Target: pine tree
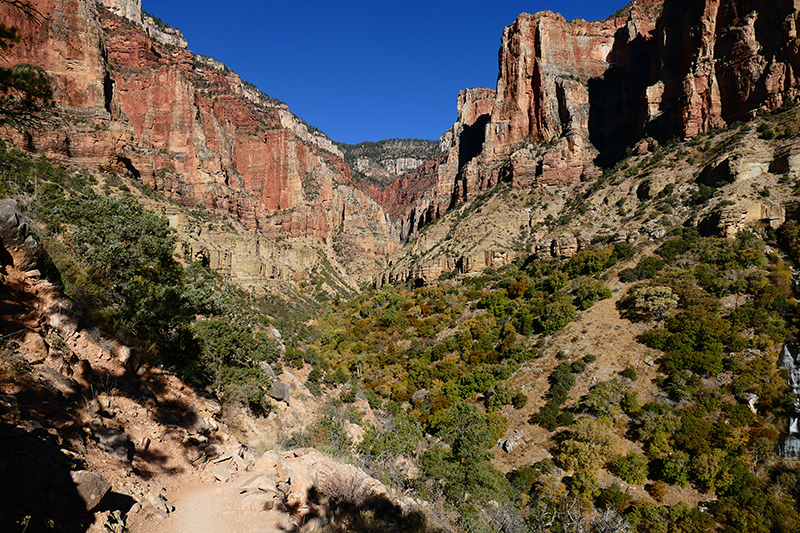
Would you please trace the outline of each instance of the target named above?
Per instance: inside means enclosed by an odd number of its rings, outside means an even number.
[[[53,106],[53,92],[43,68],[27,64],[18,64],[13,66],[0,66],[0,126],[12,127],[18,130],[35,129],[44,124],[48,110]],[[4,4],[21,16],[37,24],[44,24],[45,20],[40,12],[26,0],[0,0],[0,4]],[[20,41],[16,28],[0,24],[0,58],[4,59],[3,54],[14,44]]]

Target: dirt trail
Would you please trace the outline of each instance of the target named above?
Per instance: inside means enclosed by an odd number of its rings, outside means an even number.
[[[242,491],[251,478],[246,475],[234,479],[225,484],[193,481],[168,494],[168,499],[176,508],[166,520],[151,519],[141,523],[129,525],[131,533],[284,533],[297,530],[296,526],[286,513],[275,511],[261,511],[243,507]]]

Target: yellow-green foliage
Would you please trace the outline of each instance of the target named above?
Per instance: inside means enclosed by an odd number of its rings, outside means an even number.
[[[607,418],[595,419],[591,417],[582,417],[575,422],[568,432],[568,438],[560,445],[559,461],[565,469],[572,470],[593,471],[602,467],[616,455],[619,445],[619,439],[614,433],[611,421]]]

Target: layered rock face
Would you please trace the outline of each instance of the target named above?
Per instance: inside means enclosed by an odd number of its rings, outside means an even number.
[[[115,68],[116,91],[123,111],[130,119],[139,146],[131,160],[145,182],[188,205],[201,203],[211,210],[232,215],[246,227],[270,238],[308,238],[323,243],[336,232],[339,246],[361,257],[374,258],[394,250],[386,217],[375,202],[351,186],[349,171],[332,142],[319,133],[313,133],[280,102],[271,100],[215,61],[174,52],[176,57],[166,62],[159,48],[152,54],[154,43],[136,27],[119,18],[108,18],[103,21],[109,61]],[[267,272],[283,272],[287,263],[293,272],[308,262],[305,254],[296,257],[289,251],[282,255],[283,264],[265,263],[261,269]]]
[[[11,7],[0,5],[0,21],[18,28],[23,41],[2,57],[9,64],[24,62],[44,67],[54,83],[60,118],[54,128],[22,134],[17,141],[29,150],[83,163],[109,165],[126,169],[146,184],[186,206],[204,205],[211,212],[228,216],[272,243],[281,253],[247,252],[247,259],[229,264],[250,264],[252,256],[259,258],[258,264],[232,273],[248,279],[284,279],[312,266],[323,254],[336,264],[335,249],[358,258],[354,267],[358,272],[374,260],[396,250],[398,244],[391,234],[389,221],[379,204],[352,186],[350,172],[337,147],[323,134],[311,131],[281,102],[269,98],[216,61],[191,54],[181,33],[142,13],[140,0],[104,0],[104,7],[88,0],[38,0],[31,3],[44,15],[41,25],[25,19]],[[241,247],[237,245],[221,252],[235,257]],[[296,238],[303,242],[297,253]],[[307,246],[320,253],[309,254]]]
[[[798,6],[793,0],[636,0],[613,17],[601,22],[569,21],[554,13],[523,14],[504,31],[499,54],[499,71],[497,89],[469,89],[458,94],[459,121],[440,140],[447,155],[432,178],[431,173],[405,176],[406,182],[431,183],[426,190],[404,198],[390,192],[378,199],[385,205],[388,198],[405,204],[391,207],[406,235],[460,201],[465,201],[504,180],[516,188],[569,183],[599,177],[598,166],[613,164],[644,138],[663,142],[674,137],[687,138],[776,107],[799,95],[800,41],[797,36]]]
[[[612,17],[601,22],[569,21],[554,13],[523,14],[504,31],[499,54],[499,75],[496,89],[468,89],[458,94],[458,122],[440,138],[444,157],[404,176],[385,190],[370,193],[386,208],[398,227],[401,238],[410,240],[421,227],[462,203],[503,182],[517,189],[573,183],[600,177],[602,167],[612,165],[632,151],[648,152],[671,138],[688,138],[759,114],[798,96],[800,57],[797,30],[799,4],[788,0],[636,0]],[[438,257],[411,267],[392,267],[383,280],[408,274],[428,279],[453,268],[470,271],[466,259]],[[757,205],[745,213],[729,213],[726,227],[735,228],[752,219],[778,221],[782,219],[772,206]],[[574,253],[575,246],[554,246],[550,252],[563,257]],[[496,255],[500,250],[480,245],[472,252]]]

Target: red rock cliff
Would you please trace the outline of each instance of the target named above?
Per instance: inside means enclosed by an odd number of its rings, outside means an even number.
[[[273,239],[306,239],[324,245],[335,239],[339,249],[361,257],[376,258],[395,251],[397,244],[381,206],[351,185],[350,172],[334,144],[323,135],[312,132],[280,102],[268,98],[215,60],[194,55],[185,47],[183,37],[175,29],[155,29],[141,13],[140,1],[103,0],[112,11],[90,0],[33,0],[33,4],[42,14],[43,24],[32,23],[4,4],[0,5],[0,20],[19,29],[22,40],[2,56],[9,65],[24,62],[39,65],[49,73],[55,87],[59,118],[53,129],[27,132],[18,139],[30,150],[90,164],[116,164],[125,166],[142,181],[187,206],[201,204],[218,213],[230,215],[250,229]]]
[[[459,119],[441,139],[447,155],[434,171],[407,175],[377,197],[395,215],[406,236],[460,201],[466,200],[504,180],[516,188],[567,183],[599,176],[598,166],[613,164],[641,139],[651,137],[664,141],[674,137],[687,138],[779,106],[786,100],[797,98],[800,85],[800,43],[797,32],[800,3],[795,0],[636,0],[613,17],[601,22],[569,21],[554,13],[523,14],[504,30],[499,55],[499,72],[496,90],[471,88],[458,94]],[[414,194],[396,194],[408,190]]]

